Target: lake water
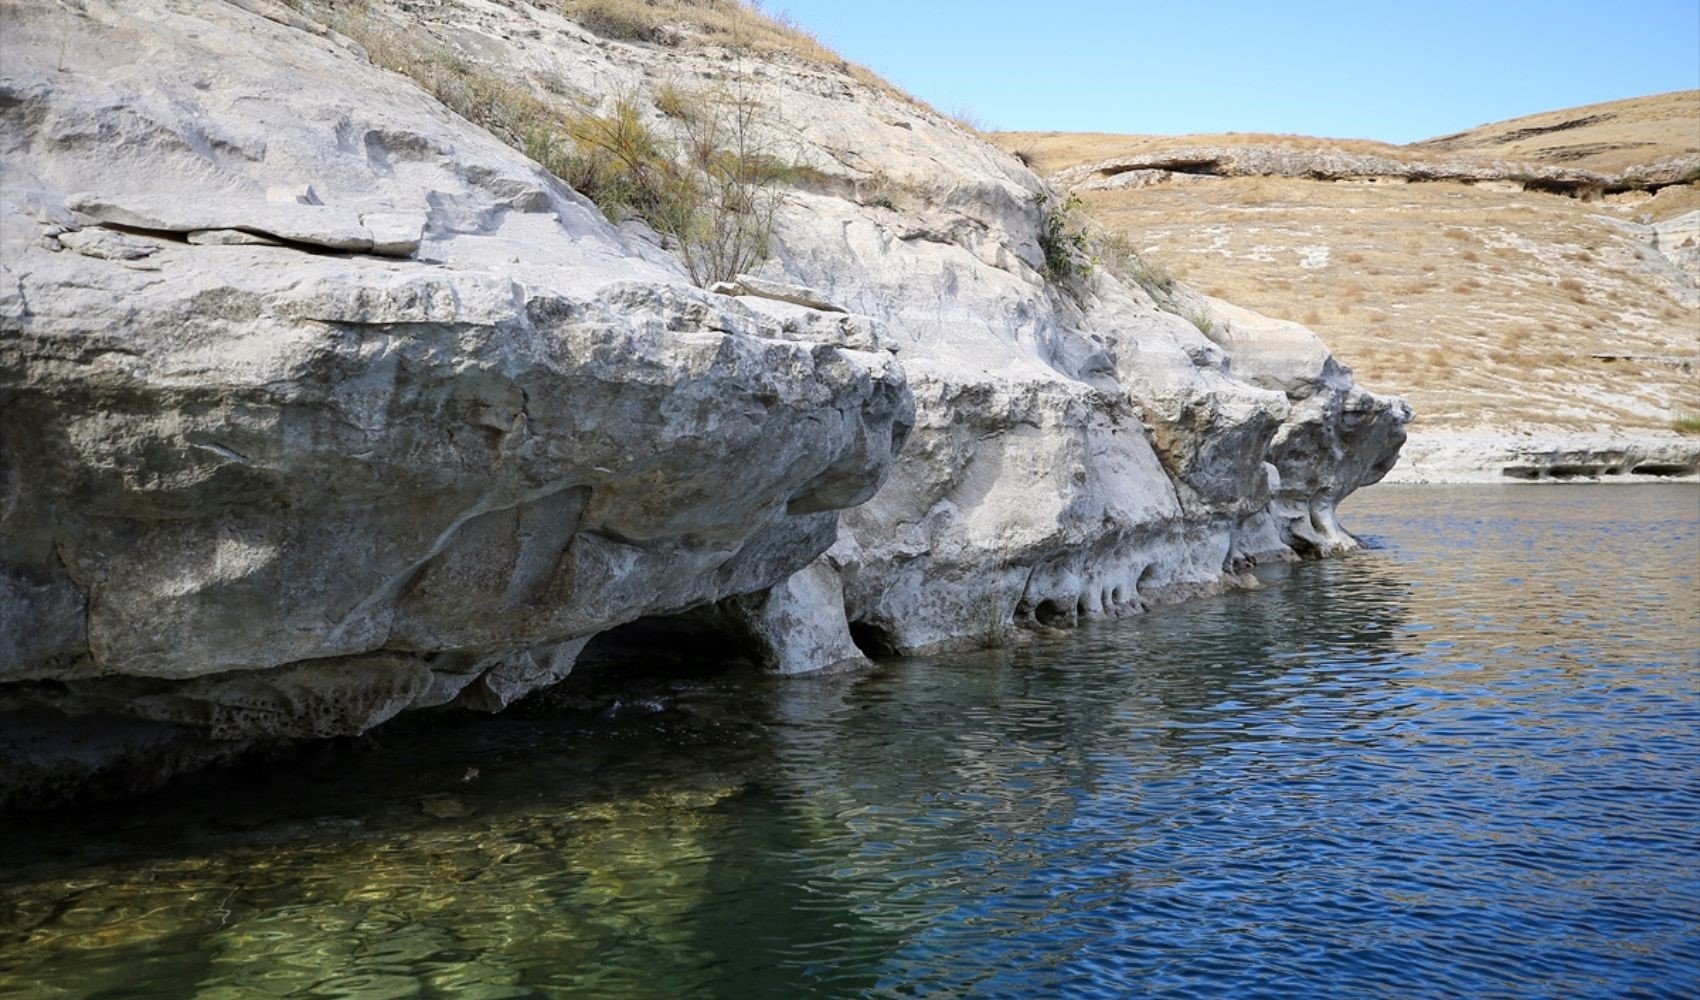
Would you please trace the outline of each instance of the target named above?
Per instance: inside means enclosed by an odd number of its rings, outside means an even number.
[[[883,664],[868,674],[788,681],[693,674],[651,678],[637,691],[582,684],[575,695],[492,718],[413,720],[273,767],[190,779],[139,805],[9,821],[0,834],[0,995],[129,997],[984,996],[1693,996],[1700,974],[1700,488],[1682,487],[1380,487],[1351,501],[1345,520],[1375,547],[1347,560],[1301,566],[1262,589],[1173,607],[1008,650]]]

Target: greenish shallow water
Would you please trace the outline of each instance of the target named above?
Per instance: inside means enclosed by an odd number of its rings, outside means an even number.
[[[884,664],[868,674],[779,682],[748,676],[671,675],[620,692],[591,682],[569,698],[491,718],[418,719],[272,767],[196,778],[136,806],[9,821],[0,838],[0,996],[423,997],[930,995],[1687,996],[1700,978],[1700,494],[1692,487],[1376,488],[1350,503],[1346,522],[1376,547],[1351,559],[1300,567],[1263,589],[1166,609],[1009,650]]]

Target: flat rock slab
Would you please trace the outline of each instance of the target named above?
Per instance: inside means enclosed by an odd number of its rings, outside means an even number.
[[[788,303],[823,312],[844,313],[846,309],[831,302],[822,294],[812,289],[747,275],[741,273],[733,281],[716,283],[709,289],[718,294],[733,296],[750,296]]]
[[[338,250],[409,258],[418,248],[424,224],[423,216],[400,213],[363,213],[332,206],[257,201],[228,204],[192,204],[176,200],[146,195],[117,197],[83,191],[67,196],[66,205],[70,210],[99,223],[160,232],[181,233],[236,231]]]
[[[157,245],[110,230],[92,228],[90,229],[65,231],[58,234],[57,239],[60,245],[83,255],[100,259],[124,261],[141,259],[155,254],[160,249]]]

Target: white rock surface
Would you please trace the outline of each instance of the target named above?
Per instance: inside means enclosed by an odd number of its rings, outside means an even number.
[[[1673,264],[1695,282],[1700,282],[1700,209],[1652,225],[1654,246]]]
[[[844,613],[844,595],[840,573],[822,557],[768,590],[725,602],[724,609],[749,636],[759,662],[771,672],[788,675],[865,666],[867,658],[855,644]]]
[[[1493,431],[1470,433],[1413,432],[1402,453],[1399,464],[1386,478],[1386,482],[1427,483],[1603,482],[1700,481],[1700,438],[1673,434],[1578,433],[1556,434],[1548,427],[1525,435]]]
[[[859,662],[857,646],[900,653],[1002,641],[1018,626],[1065,623],[1237,585],[1250,563],[1351,547],[1333,512],[1341,496],[1387,473],[1411,415],[1404,403],[1361,392],[1308,331],[1175,291],[1216,318],[1210,335],[1109,275],[1070,295],[1041,277],[1039,181],[1017,161],[928,110],[816,64],[728,60],[719,49],[622,45],[593,37],[546,5],[372,3],[391,30],[419,32],[490,72],[600,99],[718,81],[736,62],[768,113],[771,145],[819,179],[787,196],[768,264],[722,296],[690,287],[679,264],[637,226],[615,227],[575,192],[306,15],[266,0],[230,4],[92,0],[7,6],[0,86],[0,709],[127,717],[234,739],[358,732],[403,710],[453,703],[492,710],[566,675],[586,641],[616,625],[689,612],[726,623],[770,669],[791,673]]]

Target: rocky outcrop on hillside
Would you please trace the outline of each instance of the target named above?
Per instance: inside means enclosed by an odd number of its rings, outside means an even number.
[[[1650,225],[1652,245],[1673,265],[1689,278],[1689,284],[1685,290],[1700,293],[1700,211],[1691,211],[1675,218]]]
[[[1700,156],[1686,155],[1665,158],[1656,163],[1615,174],[1541,164],[1464,160],[1402,159],[1379,154],[1352,152],[1322,145],[1311,149],[1252,145],[1225,146],[1181,146],[1108,159],[1065,169],[1056,174],[1058,184],[1080,190],[1108,190],[1203,177],[1278,177],[1317,180],[1373,180],[1413,182],[1509,183],[1519,188],[1588,197],[1631,190],[1652,192],[1661,188],[1691,182],[1700,171]]]
[[[1411,413],[1401,401],[1364,393],[1306,329],[1198,299],[1193,319],[1107,274],[1065,290],[1046,278],[1041,183],[1017,161],[920,106],[826,66],[777,56],[751,63],[715,47],[600,39],[544,5],[369,5],[382,30],[418,33],[471,67],[594,105],[641,96],[656,129],[668,127],[655,94],[739,73],[767,113],[768,144],[809,181],[786,194],[766,265],[713,291],[695,288],[657,234],[634,220],[617,226],[553,174],[465,120],[307,11],[277,3],[88,2],[0,7],[0,720],[0,800],[48,797],[119,764],[169,771],[256,741],[359,733],[405,710],[451,705],[491,711],[558,680],[602,647],[706,630],[780,673],[826,669],[874,652],[906,653],[1000,641],[1020,626],[1067,623],[1234,585],[1255,562],[1334,553],[1355,545],[1333,516],[1339,499],[1392,467]]]
[[[1403,451],[1398,468],[1386,478],[1390,482],[1415,483],[1483,483],[1538,482],[1640,483],[1700,480],[1700,442],[1691,437],[1668,436],[1663,438],[1603,431],[1588,433],[1521,435],[1505,432],[1443,432],[1412,437]]]

